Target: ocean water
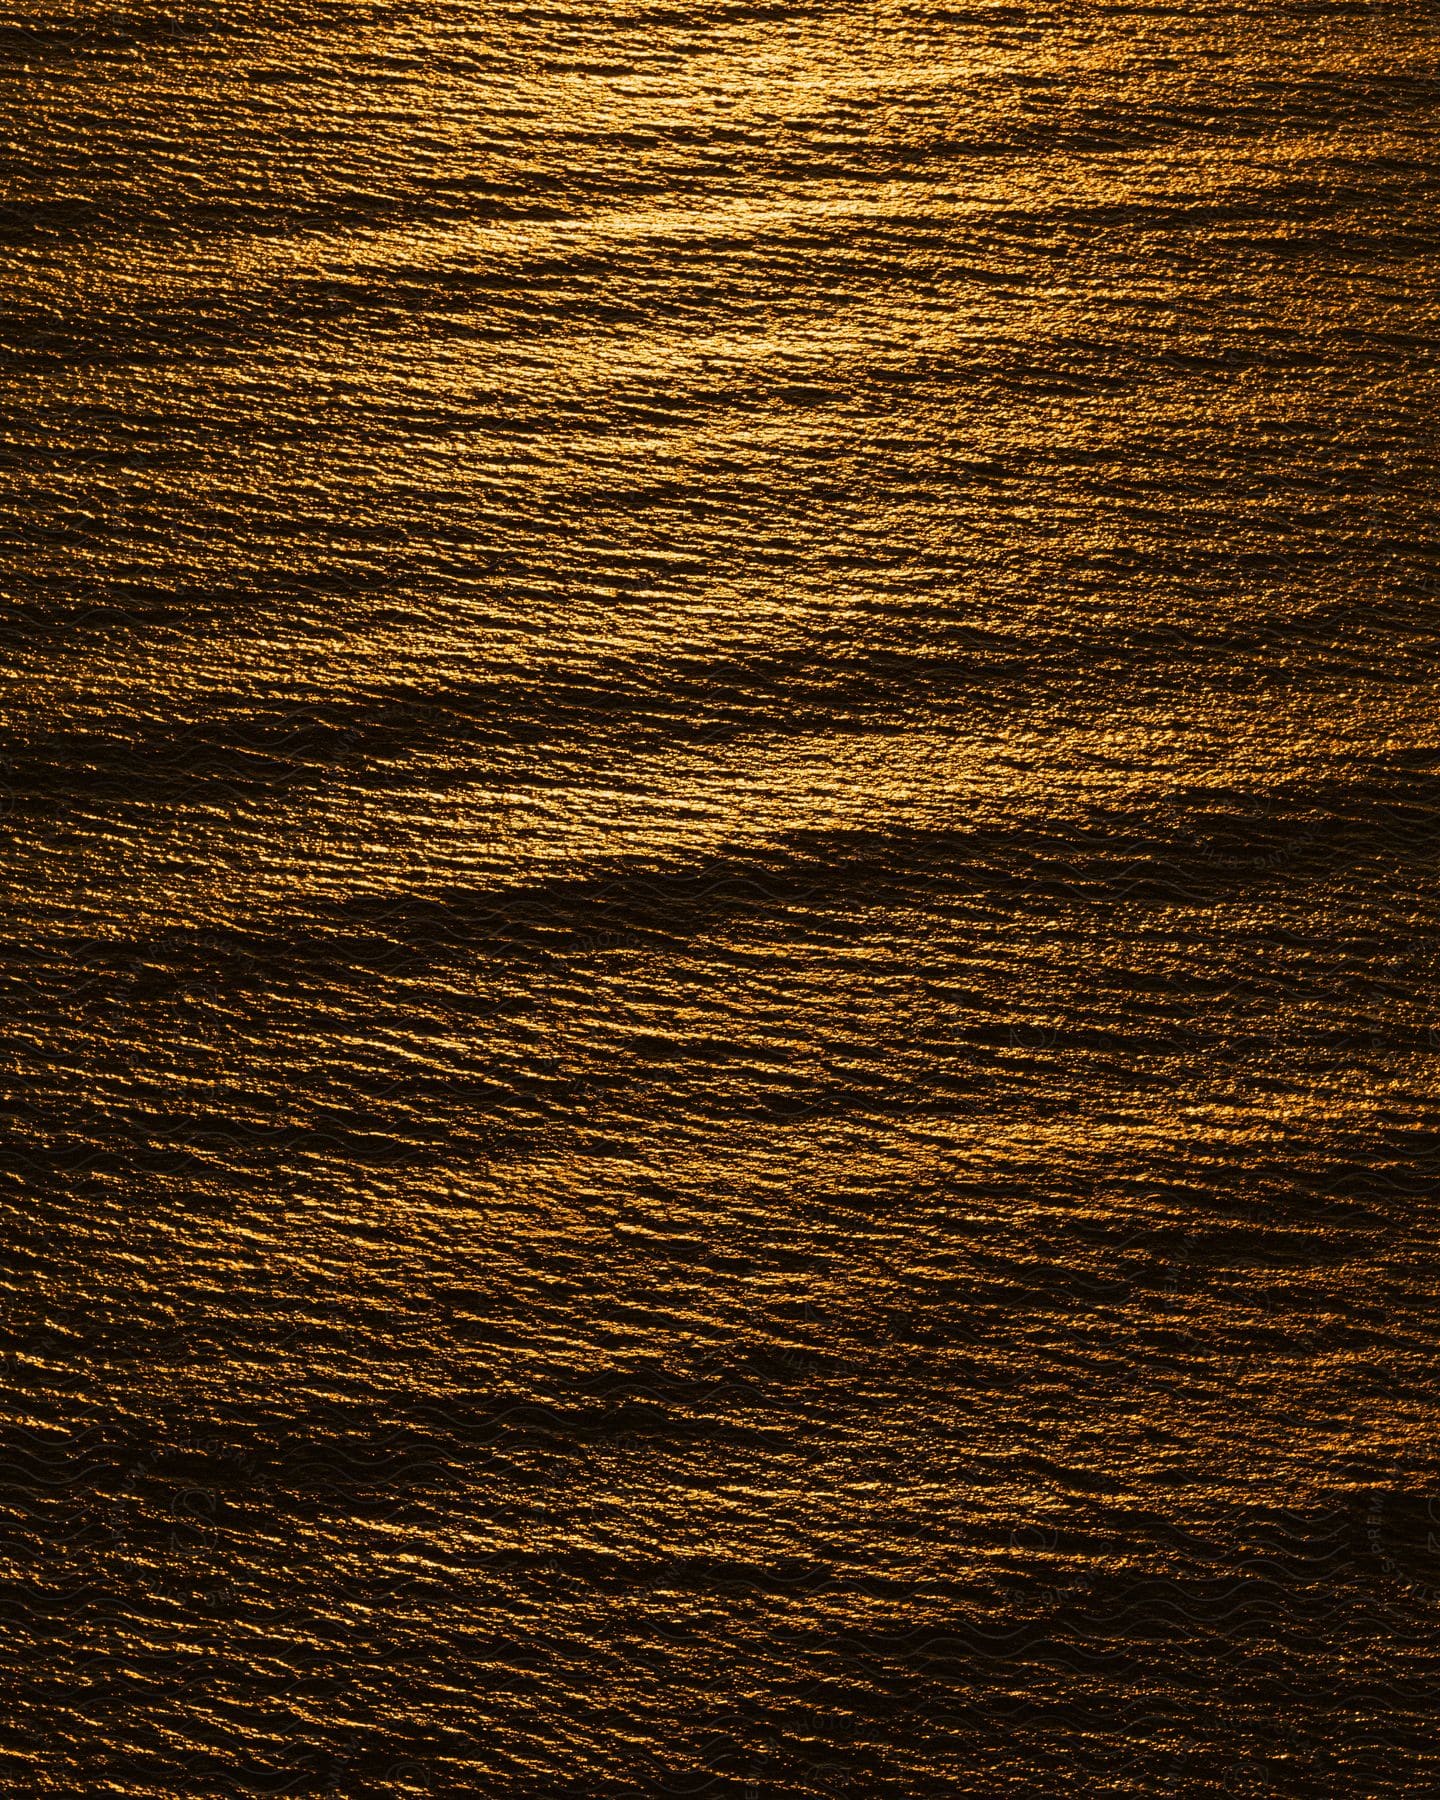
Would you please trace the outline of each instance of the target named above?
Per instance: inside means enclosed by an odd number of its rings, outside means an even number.
[[[1432,1794],[1440,1631],[1437,1316],[1440,569],[1435,529],[1439,16],[1426,4],[866,4],[21,0],[0,18],[3,790],[3,1706],[0,1781],[6,1795],[906,1796]]]

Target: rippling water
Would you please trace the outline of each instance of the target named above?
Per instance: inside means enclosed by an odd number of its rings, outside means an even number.
[[[1431,1792],[1440,1588],[1436,1280],[1437,593],[1434,523],[1438,15],[1417,4],[551,4],[24,0],[0,22],[4,85],[4,969],[4,1785],[10,1794],[1378,1794]]]

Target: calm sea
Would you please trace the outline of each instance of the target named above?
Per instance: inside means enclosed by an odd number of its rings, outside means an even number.
[[[0,539],[0,865],[2,1792],[19,1797],[266,1795],[709,1796],[1415,1795],[1440,1791],[1433,1722],[1440,1663],[1440,1098],[1440,575],[1434,507],[1440,288],[1440,15],[1419,0],[1250,4],[413,0],[19,0],[0,17]]]

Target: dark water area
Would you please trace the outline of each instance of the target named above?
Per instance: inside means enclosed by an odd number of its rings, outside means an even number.
[[[6,1795],[1396,1795],[1440,1792],[1440,1376],[1437,1311],[1440,571],[1435,529],[1440,13],[1417,4],[519,4],[53,0],[0,16],[3,995],[0,1788]]]

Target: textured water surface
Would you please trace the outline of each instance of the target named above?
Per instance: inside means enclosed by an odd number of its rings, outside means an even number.
[[[1382,1795],[1432,1792],[1440,1587],[1436,1282],[1440,584],[1434,540],[1438,17],[1427,4],[517,4],[24,0],[0,19],[3,287],[3,1234],[4,1792],[17,1795]]]

